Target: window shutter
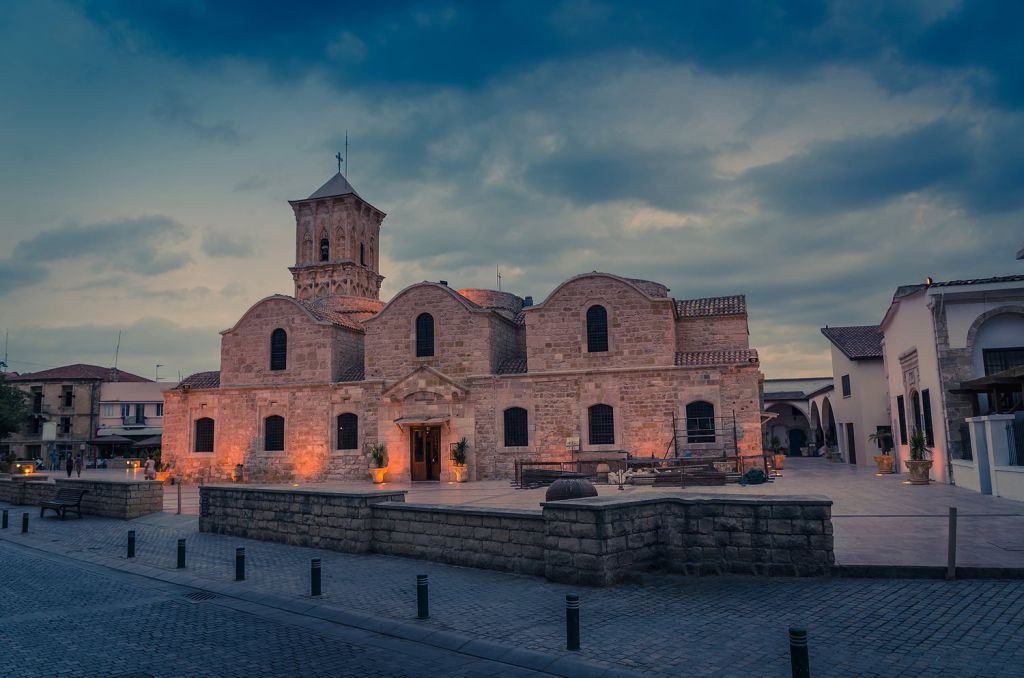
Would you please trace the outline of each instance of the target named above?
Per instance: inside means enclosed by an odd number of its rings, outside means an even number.
[[[900,444],[907,444],[908,441],[906,425],[906,413],[904,397],[903,395],[897,396],[897,403]]]
[[[926,441],[926,444],[930,447],[934,445],[933,431],[931,411],[930,400],[930,394],[928,388],[921,391],[923,415],[923,424]]]

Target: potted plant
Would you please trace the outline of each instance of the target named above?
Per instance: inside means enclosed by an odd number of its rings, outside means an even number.
[[[929,483],[929,472],[932,466],[932,460],[925,458],[929,452],[926,444],[926,440],[923,432],[919,430],[915,429],[912,433],[909,439],[910,457],[906,464],[910,472],[910,483],[914,485],[925,485]]]
[[[785,457],[786,456],[783,452],[783,447],[780,440],[777,436],[772,436],[770,443],[770,448],[774,456],[775,468],[778,470],[782,470],[784,465]]]
[[[882,429],[870,435],[867,437],[881,447],[882,453],[873,457],[878,469],[878,474],[890,474],[894,473],[894,458],[891,454],[892,446],[892,436],[890,431]]]
[[[467,459],[468,443],[467,437],[462,437],[460,440],[452,444],[451,451],[451,460],[453,465],[453,469],[457,482],[461,483],[467,481],[467,467],[466,463]]]
[[[383,484],[387,470],[388,460],[387,447],[382,443],[377,443],[369,448],[371,460],[371,466],[369,470],[375,484]]]

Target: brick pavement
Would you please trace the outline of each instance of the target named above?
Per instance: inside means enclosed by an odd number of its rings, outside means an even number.
[[[816,675],[1019,676],[1024,665],[1024,647],[1016,639],[1024,630],[1024,585],[1006,581],[928,581],[839,579],[695,578],[652,576],[639,583],[582,591],[583,657],[657,675],[788,675],[787,629],[790,624],[805,624],[810,631],[812,664]],[[431,628],[456,631],[529,649],[564,655],[563,600],[570,588],[534,578],[382,556],[343,554],[196,532],[194,517],[159,514],[129,522],[89,517],[84,521],[33,518],[31,535],[18,535],[19,509],[12,509],[12,528],[0,538],[126,567],[174,574],[176,538],[187,538],[189,573],[201,582],[221,582],[241,596],[267,594],[308,602],[308,570],[310,557],[323,559],[325,596],[319,605],[395,620],[410,620],[414,614],[414,577],[419,572],[431,575]],[[246,547],[247,581],[233,583],[234,547]],[[124,556],[127,529],[137,530],[137,562],[128,563]]]

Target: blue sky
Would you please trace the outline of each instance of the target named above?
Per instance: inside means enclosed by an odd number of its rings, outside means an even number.
[[[385,299],[413,281],[445,279],[460,287],[493,286],[495,266],[502,266],[504,288],[539,299],[572,274],[597,269],[662,281],[680,298],[747,293],[752,335],[768,377],[828,374],[827,346],[819,326],[878,323],[897,284],[1023,272],[1013,255],[1024,243],[1024,8],[1020,2],[642,2],[406,2],[380,3],[16,0],[4,6],[0,45],[0,330],[10,330],[10,368],[23,371],[77,361],[109,364],[121,329],[120,366],[151,377],[158,362],[163,377],[218,367],[219,336],[254,300],[290,289],[293,225],[287,199],[304,198],[331,175],[347,129],[350,135],[349,178],[364,197],[388,213],[381,236]]]

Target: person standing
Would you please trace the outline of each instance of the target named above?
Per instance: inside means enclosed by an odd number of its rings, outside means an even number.
[[[49,458],[50,463],[49,468],[50,471],[56,471],[59,469],[58,460],[58,455],[56,449],[53,448],[51,443]]]
[[[67,458],[65,466],[68,478],[70,478],[72,474],[74,467],[74,462],[72,454],[69,451]]]
[[[151,455],[146,461],[144,475],[144,479],[149,480],[156,480],[156,465],[155,461]]]
[[[84,459],[83,455],[80,451],[75,459],[74,468],[77,474],[77,477],[80,478],[84,465]]]

